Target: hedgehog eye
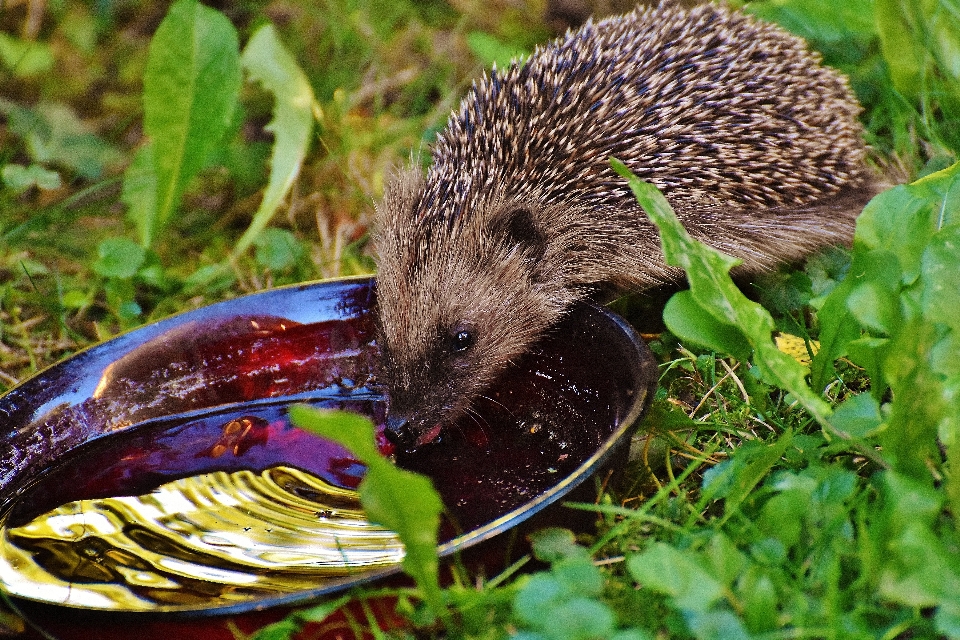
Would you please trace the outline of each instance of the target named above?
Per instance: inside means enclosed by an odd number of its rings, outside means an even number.
[[[460,329],[451,334],[450,339],[450,349],[452,353],[458,354],[466,352],[474,344],[475,340],[473,332],[465,329]]]

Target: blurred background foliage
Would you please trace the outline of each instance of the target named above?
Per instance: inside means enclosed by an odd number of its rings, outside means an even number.
[[[472,82],[495,62],[501,65],[589,16],[622,11],[629,5],[615,0],[400,0],[226,1],[209,3],[229,18],[244,43],[258,27],[271,22],[309,80],[321,113],[302,171],[269,230],[259,236],[252,251],[231,258],[231,251],[259,205],[267,178],[272,135],[267,129],[274,98],[257,84],[246,81],[226,140],[209,154],[198,177],[190,183],[176,216],[148,249],[138,246],[121,197],[123,173],[143,143],[143,78],[149,41],[169,8],[170,2],[119,0],[0,0],[0,392],[42,367],[90,343],[165,315],[261,288],[317,278],[371,272],[375,267],[367,241],[372,207],[392,173],[403,164],[429,162],[429,143]],[[816,0],[768,0],[746,4],[747,9],[809,39],[831,64],[847,72],[865,107],[863,116],[879,167],[896,182],[947,166],[960,150],[960,11],[957,0],[852,0],[840,4]],[[215,278],[197,276],[227,260],[230,268]]]

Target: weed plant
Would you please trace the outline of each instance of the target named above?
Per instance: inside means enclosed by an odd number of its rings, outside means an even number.
[[[860,216],[853,250],[832,250],[738,290],[728,278],[730,259],[691,241],[656,191],[623,173],[662,234],[666,256],[687,271],[691,288],[673,295],[662,310],[665,328],[650,340],[661,365],[661,384],[625,481],[601,487],[596,504],[571,505],[597,513],[596,533],[544,530],[533,539],[533,553],[550,568],[525,575],[515,569],[486,581],[453,570],[453,585],[440,590],[428,532],[435,531],[437,501],[427,486],[405,501],[370,487],[364,500],[383,522],[394,522],[412,550],[405,565],[418,586],[394,593],[410,625],[394,635],[539,640],[682,638],[960,638],[960,322],[960,5],[956,0],[770,0],[745,4],[747,10],[800,34],[852,79],[878,167],[891,184]],[[78,348],[164,315],[273,285],[374,269],[365,244],[372,204],[395,165],[429,160],[428,143],[472,79],[494,60],[500,64],[549,36],[540,5],[429,1],[333,0],[323,3],[228,3],[216,11],[190,0],[143,4],[115,2],[13,4],[0,17],[0,391]],[[391,473],[364,448],[363,425],[349,417],[304,415],[303,426],[322,430],[329,419],[358,430],[352,445],[375,472],[370,484]],[[288,638],[341,603],[334,600],[261,631],[257,639]],[[776,331],[799,347],[793,355],[771,338]],[[638,322],[637,300],[619,303]]]

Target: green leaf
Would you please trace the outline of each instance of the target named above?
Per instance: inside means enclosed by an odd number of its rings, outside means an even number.
[[[583,597],[574,597],[565,601],[561,607],[554,608],[551,615],[546,619],[542,628],[549,638],[568,640],[590,640],[598,638],[609,638],[613,632],[615,621],[612,611],[604,604],[596,600]]]
[[[751,353],[750,345],[739,328],[719,321],[698,303],[691,291],[681,291],[670,298],[663,311],[664,322],[679,339],[697,344],[719,353],[728,353],[741,360],[747,361]]]
[[[960,333],[960,267],[960,222],[942,229],[933,237],[923,254],[921,264],[921,278],[923,286],[920,296],[920,300],[924,314],[930,321],[943,323]]]
[[[304,251],[298,240],[291,232],[284,229],[271,228],[263,231],[254,241],[256,248],[255,255],[258,263],[267,268],[276,271],[290,270],[304,256]]]
[[[723,587],[716,579],[705,571],[702,564],[688,553],[684,553],[662,542],[657,542],[638,555],[630,557],[627,562],[628,569],[633,578],[643,587],[670,596],[679,608],[686,611],[701,612],[708,611],[723,595]]]
[[[724,521],[733,516],[743,501],[781,459],[792,439],[792,431],[787,431],[774,442],[743,447],[734,453],[727,465],[714,467],[716,474],[708,472],[704,476],[704,496],[724,497]],[[722,477],[726,474],[731,474],[727,477]]]
[[[717,532],[712,535],[705,551],[711,575],[715,577],[725,586],[729,587],[733,582],[743,571],[747,564],[747,559],[728,536],[721,532]]]
[[[61,304],[64,308],[71,309],[79,309],[91,304],[91,297],[89,293],[75,289],[71,289],[64,293],[61,300]]]
[[[274,96],[273,118],[266,129],[274,134],[274,140],[269,181],[260,206],[255,214],[250,226],[237,243],[233,252],[234,256],[244,253],[267,225],[292,185],[298,174],[309,145],[313,124],[313,112],[315,100],[309,81],[294,59],[278,39],[274,27],[268,24],[260,28],[251,38],[243,52],[242,63],[250,76]]]
[[[935,223],[938,228],[960,223],[960,161],[952,165],[918,180],[907,186],[908,191],[917,198],[934,204]]]
[[[288,617],[278,622],[270,624],[257,630],[250,640],[289,640],[302,629],[303,624],[292,617]]]
[[[885,472],[881,479],[882,511],[877,510],[882,522],[872,531],[878,550],[887,560],[880,568],[879,591],[886,598],[909,606],[932,607],[944,602],[955,603],[960,601],[960,557],[954,545],[947,546],[932,527],[943,505],[941,494],[930,486],[893,472]]]
[[[858,253],[850,272],[850,277],[855,279],[856,284],[848,295],[847,304],[850,311],[857,319],[862,326],[882,334],[892,334],[903,321],[900,305],[899,294],[903,277],[897,257],[892,251],[878,249]]]
[[[49,72],[53,68],[54,60],[52,49],[50,45],[42,42],[22,40],[0,31],[0,61],[18,77],[24,78]]]
[[[87,179],[95,179],[100,177],[105,168],[118,162],[121,156],[116,149],[91,132],[87,124],[80,120],[72,108],[64,104],[43,102],[31,109],[0,99],[0,112],[5,113],[9,120],[8,125],[12,131],[24,139],[31,159],[40,164],[52,164],[70,169]]]
[[[36,164],[32,164],[28,167],[18,164],[12,163],[4,166],[0,175],[5,185],[15,193],[21,193],[34,186],[42,190],[52,190],[60,188],[62,183],[59,174]]]
[[[374,440],[374,428],[369,419],[356,413],[345,411],[323,411],[300,405],[294,405],[290,410],[289,415],[292,422],[299,427],[344,446],[361,462],[369,467],[371,463],[376,463],[381,457]]]
[[[562,604],[568,595],[565,589],[555,577],[549,573],[543,572],[533,575],[525,582],[514,598],[514,611],[520,620],[536,628],[543,628],[555,609]]]
[[[791,548],[800,542],[803,529],[803,514],[809,507],[810,492],[801,489],[782,490],[765,502],[756,521],[756,527],[766,535],[776,539],[782,543],[784,547]]]
[[[746,10],[764,20],[776,22],[793,33],[806,39],[823,43],[848,43],[852,40],[869,41],[875,34],[873,0],[849,0],[845,2],[827,3],[820,0],[775,0],[764,2],[752,2],[747,5]]]
[[[368,472],[359,488],[360,497],[364,508],[371,520],[397,533],[404,543],[406,554],[403,561],[404,568],[419,584],[432,605],[440,604],[438,581],[437,536],[442,503],[429,478],[415,473],[399,469],[382,458],[368,465]],[[435,613],[439,614],[443,607],[435,607]]]
[[[878,402],[882,400],[889,387],[883,375],[883,363],[888,354],[890,343],[889,338],[880,338],[864,337],[850,342],[847,346],[847,353],[851,361],[865,369],[871,381],[870,393]]]
[[[236,276],[226,263],[220,263],[219,264],[207,265],[201,267],[187,277],[184,282],[184,289],[191,292],[203,290],[207,292],[220,291],[230,287],[236,279]]]
[[[864,438],[875,434],[882,425],[882,418],[878,401],[871,394],[861,393],[850,398],[841,404],[835,411],[831,419],[832,423],[839,429],[856,438]]]
[[[140,245],[126,238],[119,237],[105,239],[98,246],[98,259],[93,266],[94,271],[105,278],[129,279],[135,275],[144,262],[146,256],[145,251]]]
[[[848,276],[837,286],[828,295],[817,315],[821,327],[820,338],[820,349],[815,355],[811,363],[811,378],[813,389],[823,390],[830,384],[835,376],[835,361],[847,353],[848,345],[861,336],[861,329],[848,304],[849,297],[856,285],[855,278]]]
[[[154,168],[153,146],[148,143],[139,149],[125,172],[121,196],[122,200],[127,207],[127,216],[136,226],[139,232],[141,246],[148,247],[151,243],[151,239],[156,235],[158,222],[157,195],[157,174]]]
[[[911,98],[918,96],[920,92],[927,61],[926,51],[914,28],[910,7],[912,3],[899,0],[875,0],[876,22],[884,58],[890,70],[890,74],[897,90]]]
[[[473,31],[467,34],[467,43],[474,55],[486,66],[496,65],[502,69],[508,67],[513,60],[522,61],[529,53],[522,48],[508,45],[491,34],[480,31]]]
[[[238,37],[235,29],[224,15],[193,0],[178,0],[170,9],[150,43],[144,77],[144,129],[152,144],[157,185],[156,223],[149,226],[158,231],[174,213],[188,184],[197,173],[213,147],[222,140],[236,106],[241,83]],[[145,246],[150,246],[154,238],[150,236]]]
[[[595,566],[591,558],[587,554],[583,556],[563,559],[553,565],[551,571],[558,581],[568,592],[591,596],[598,596],[602,593],[604,585],[604,578],[599,568]]]
[[[685,269],[690,286],[690,293],[697,306],[714,320],[720,328],[711,332],[711,338],[719,338],[729,331],[739,331],[742,337],[738,340],[728,340],[725,345],[731,354],[740,358],[744,357],[743,345],[748,343],[754,354],[753,359],[763,380],[790,392],[823,427],[829,428],[830,407],[806,385],[806,370],[800,363],[777,348],[772,338],[774,323],[769,313],[759,305],[746,298],[729,277],[729,271],[738,261],[694,240],[689,236],[663,196],[653,185],[643,182],[631,174],[625,165],[614,159],[611,164],[615,170],[626,179],[637,200],[659,230],[666,263]],[[685,309],[691,310],[689,303],[685,303]]]
[[[695,612],[687,617],[688,624],[695,637],[701,640],[750,640],[750,635],[743,626],[739,618],[730,611],[712,611],[710,612]]]
[[[943,227],[960,222],[960,162],[950,167],[910,184],[895,187],[876,196],[865,208],[858,220],[855,235],[855,251],[860,248],[889,250],[895,254],[904,273],[903,284],[911,284],[919,275],[923,251],[935,233]]]
[[[568,529],[556,527],[550,527],[533,532],[530,537],[531,545],[535,557],[542,562],[557,562],[566,558],[587,556],[586,550],[576,542],[573,532]]]
[[[437,538],[443,505],[429,478],[396,467],[380,455],[375,442],[375,429],[371,421],[365,417],[348,412],[324,410],[298,405],[290,408],[290,418],[295,425],[345,446],[368,469],[358,489],[362,505],[370,521],[390,529],[398,535],[405,546],[404,569],[418,584],[435,615],[447,616],[438,580],[439,565],[437,551]]]
[[[260,628],[249,640],[289,640],[302,630],[305,622],[321,622],[327,618],[350,601],[350,596],[348,595],[305,609],[296,610],[281,621]]]
[[[743,577],[739,582],[737,592],[741,599],[743,608],[743,619],[750,631],[755,632],[773,631],[777,626],[777,607],[779,598],[773,579],[762,569],[758,566],[753,566]]]
[[[890,386],[894,400],[886,421],[888,426],[877,435],[885,457],[895,469],[919,479],[929,477],[930,469],[937,467],[940,454],[937,440],[938,426],[944,418],[957,409],[957,399],[950,398],[945,392],[944,378],[930,367],[929,356],[945,335],[946,327],[916,319],[904,325],[891,341],[887,356],[883,364],[883,376]]]

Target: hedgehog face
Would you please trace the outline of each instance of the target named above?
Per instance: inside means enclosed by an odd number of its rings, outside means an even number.
[[[531,208],[517,203],[500,204],[475,209],[468,225],[454,227],[422,226],[410,212],[416,198],[402,190],[390,193],[378,210],[380,221],[377,248],[379,256],[378,284],[378,340],[382,355],[381,377],[389,396],[388,436],[399,446],[410,449],[432,441],[444,427],[469,412],[472,399],[481,396],[486,386],[554,322],[562,306],[554,303],[549,286],[540,279],[545,238],[537,231]]]

